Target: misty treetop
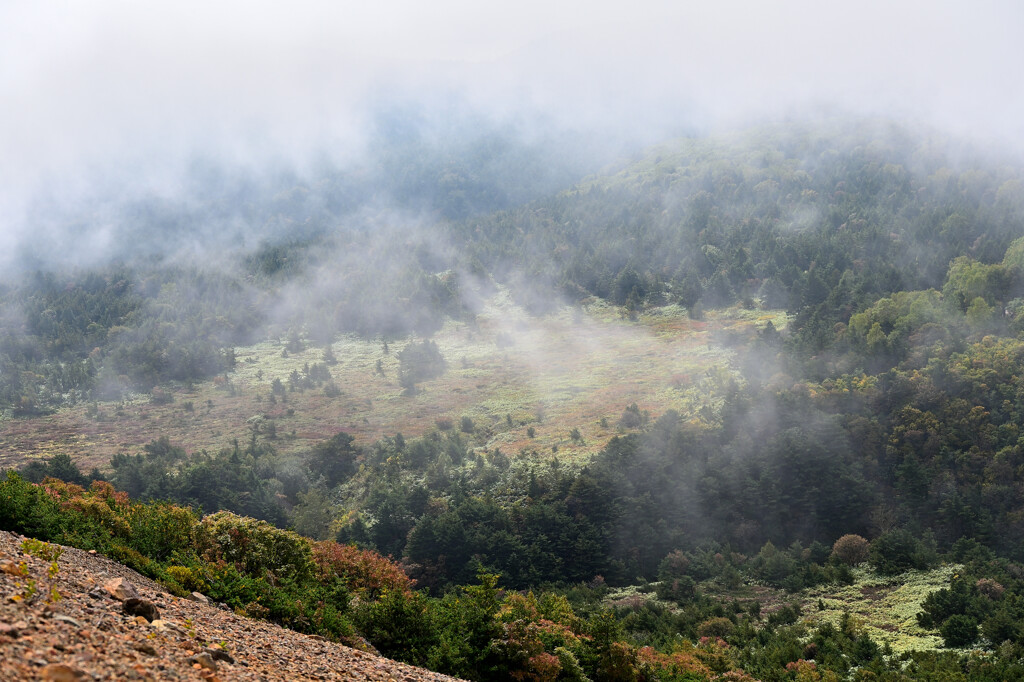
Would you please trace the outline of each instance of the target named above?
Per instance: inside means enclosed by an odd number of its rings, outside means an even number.
[[[418,214],[349,204],[345,187],[361,175],[323,167],[312,175],[280,172],[263,178],[235,179],[224,169],[193,167],[205,180],[187,185],[205,198],[193,204],[139,204],[129,217],[139,234],[199,224],[203,205],[225,220],[232,215],[231,201],[245,203],[245,221],[266,226],[224,251],[221,259],[196,258],[188,269],[168,257],[132,257],[120,265],[103,265],[60,273],[41,271],[10,283],[3,291],[0,403],[19,415],[53,409],[68,401],[115,397],[128,389],[148,391],[162,382],[199,380],[229,369],[228,348],[296,328],[321,344],[340,331],[395,338],[413,334],[428,338],[449,318],[469,319],[497,280],[530,310],[541,315],[563,296],[573,301],[596,295],[630,311],[677,301],[699,318],[703,309],[737,303],[787,308],[797,314],[792,343],[827,363],[848,344],[875,352],[865,369],[873,370],[904,360],[909,335],[941,334],[935,327],[963,326],[967,331],[994,330],[1015,318],[1020,302],[1020,236],[1024,199],[1020,170],[932,134],[926,136],[875,120],[758,128],[730,136],[682,140],[650,150],[618,171],[571,183],[567,174],[557,174],[564,189],[543,199],[542,185],[498,199],[489,195],[498,178],[460,186],[468,208]],[[395,179],[412,206],[420,193],[450,195],[452,177],[517,153],[505,137],[482,135],[469,144],[394,122],[381,127],[381,165],[426,154],[410,171],[429,180]],[[909,324],[894,325],[896,307],[909,305],[915,297]],[[273,200],[258,199],[264,186],[277,188]],[[532,201],[517,207],[511,197]]]
[[[229,346],[250,341],[258,318],[255,307],[235,281],[210,273],[175,268],[138,272],[125,267],[113,266],[102,270],[58,275],[37,273],[8,291],[1,302],[7,320],[0,343],[0,401],[17,413],[33,413],[90,398],[115,398],[128,389],[147,391],[167,381],[196,381],[230,368]]]
[[[506,269],[511,254],[525,254],[523,269],[534,279],[557,286],[571,298],[593,294],[621,304],[656,303],[667,298],[712,307],[759,296],[795,310],[818,311],[832,292],[843,297],[828,306],[853,309],[901,289],[942,288],[951,259],[964,255],[988,265],[1000,261],[1011,241],[1020,235],[1022,200],[1019,170],[978,158],[976,167],[908,131],[869,122],[839,130],[792,126],[761,129],[726,138],[685,140],[656,149],[617,174],[592,178],[558,195],[516,209],[468,221],[459,233],[470,237],[474,255],[494,272]]]

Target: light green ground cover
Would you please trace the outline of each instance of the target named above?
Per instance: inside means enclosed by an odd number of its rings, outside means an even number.
[[[696,425],[714,421],[726,388],[736,375],[730,364],[749,339],[770,320],[779,329],[786,327],[785,312],[733,309],[707,312],[704,321],[692,321],[679,306],[657,307],[630,320],[621,309],[597,300],[579,308],[564,307],[542,317],[533,317],[516,305],[506,291],[499,289],[473,321],[449,321],[433,338],[449,366],[444,376],[422,383],[415,395],[406,395],[398,383],[398,354],[409,339],[389,339],[389,352],[385,354],[382,341],[342,334],[331,346],[338,363],[328,368],[341,395],[328,398],[322,389],[289,392],[283,401],[270,402],[271,384],[276,377],[287,385],[290,373],[323,360],[323,348],[309,345],[302,352],[283,354],[286,337],[236,349],[237,367],[225,377],[191,386],[170,387],[174,403],[153,406],[144,395],[123,403],[98,403],[99,416],[82,404],[45,417],[0,422],[0,465],[15,465],[23,459],[66,452],[83,466],[104,466],[115,452],[132,452],[163,434],[190,450],[215,450],[249,438],[254,415],[275,422],[278,436],[273,445],[282,452],[301,450],[344,429],[364,444],[397,432],[415,438],[449,419],[456,429],[464,415],[475,423],[474,446],[483,449],[499,448],[512,456],[525,449],[544,453],[557,448],[560,457],[588,457],[622,431],[617,424],[625,406],[635,403],[655,418],[671,408]],[[725,334],[742,342],[731,348],[719,342]],[[573,428],[580,430],[581,440],[569,439]]]
[[[849,613],[857,626],[879,644],[888,644],[896,655],[909,651],[943,649],[943,638],[918,626],[916,617],[927,594],[948,586],[950,578],[963,567],[959,565],[945,565],[929,571],[910,571],[899,576],[884,577],[865,567],[854,568],[855,582],[851,585],[827,585],[792,593],[758,584],[744,584],[734,589],[725,589],[713,581],[698,584],[699,592],[723,602],[734,598],[742,602],[757,600],[762,604],[762,613],[767,614],[786,604],[799,603],[805,623],[812,625],[829,622],[838,627],[845,613]],[[636,608],[645,601],[651,601],[669,608],[678,609],[674,604],[658,600],[653,592],[646,592],[636,585],[612,590],[605,598],[605,605]]]
[[[855,569],[856,582],[849,586],[827,586],[806,591],[803,595],[807,602],[805,613],[814,621],[826,620],[838,625],[844,611],[849,611],[871,638],[880,643],[888,643],[896,654],[907,651],[937,649],[943,646],[941,637],[922,628],[917,623],[916,614],[921,611],[921,605],[929,593],[947,586],[952,575],[963,568],[957,565],[947,565],[928,571],[912,571],[891,578],[879,576],[872,571],[862,568]],[[819,611],[816,604],[819,599],[825,604],[825,611]]]

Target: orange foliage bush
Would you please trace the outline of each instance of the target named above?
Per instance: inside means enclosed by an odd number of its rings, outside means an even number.
[[[856,565],[862,563],[868,559],[869,553],[869,544],[867,540],[861,536],[853,534],[848,534],[839,538],[833,545],[833,554],[842,561],[849,565]]]
[[[336,575],[346,580],[349,588],[356,592],[366,592],[372,599],[385,590],[397,590],[407,593],[411,591],[413,582],[402,570],[399,565],[373,551],[360,549],[351,545],[342,545],[333,541],[322,541],[313,544],[313,560],[325,576]]]
[[[671,676],[700,675],[711,677],[715,673],[698,658],[696,649],[690,642],[686,641],[679,644],[670,654],[660,653],[650,647],[643,647],[639,653],[642,660],[654,669]]]

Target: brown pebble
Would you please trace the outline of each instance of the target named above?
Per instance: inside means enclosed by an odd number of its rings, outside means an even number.
[[[0,562],[0,572],[6,573],[15,576],[21,576],[22,572],[19,565],[14,562],[9,560]]]
[[[85,676],[84,672],[78,669],[64,664],[55,663],[44,666],[40,673],[41,679],[56,682],[75,682]]]
[[[142,642],[133,646],[136,650],[141,652],[150,656],[157,656],[158,652],[156,648],[151,644],[147,642]]]

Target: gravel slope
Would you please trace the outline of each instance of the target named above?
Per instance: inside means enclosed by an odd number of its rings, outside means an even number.
[[[355,680],[438,681],[454,679],[260,621],[239,616],[224,607],[176,598],[145,577],[106,558],[66,547],[59,561],[59,571],[53,584],[62,598],[47,604],[49,562],[22,552],[23,536],[0,531],[0,680]],[[105,588],[120,577],[134,585],[141,600],[155,605],[159,613],[153,620],[123,612],[134,604],[116,598]],[[29,577],[41,588],[33,600],[24,598]]]

